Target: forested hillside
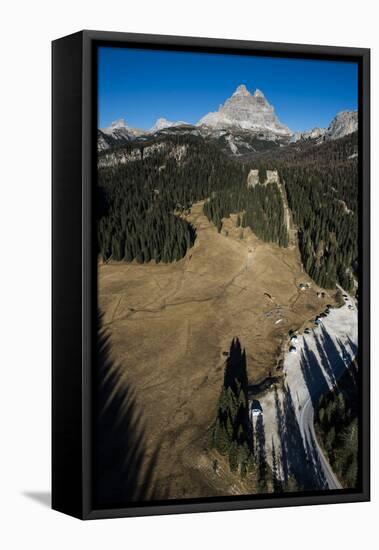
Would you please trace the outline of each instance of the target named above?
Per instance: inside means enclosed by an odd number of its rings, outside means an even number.
[[[196,240],[196,230],[179,215],[197,201],[206,199],[204,212],[220,231],[223,217],[239,212],[238,223],[243,227],[249,226],[260,239],[287,247],[288,239],[281,196],[276,184],[246,188],[246,177],[253,163],[237,161],[227,157],[214,144],[196,136],[172,135],[153,139],[143,144],[131,144],[99,155],[99,176],[98,225],[100,254],[104,259],[146,262],[151,260],[169,262],[181,259]],[[294,145],[263,154],[253,165],[260,168],[260,177],[266,168],[279,170],[281,181],[285,184],[289,203],[298,229],[300,251],[305,270],[321,287],[332,288],[338,282],[347,290],[353,290],[358,267],[358,184],[357,133],[338,140],[321,144]]]
[[[283,224],[283,207],[279,192],[274,185],[248,190],[246,186],[248,167],[227,157],[214,145],[194,136],[169,136],[137,146],[130,145],[100,154],[99,159],[98,212],[99,222],[98,226],[99,252],[104,261],[109,259],[131,261],[135,259],[141,263],[152,260],[167,262],[179,260],[194,243],[196,236],[195,229],[179,215],[197,201],[210,198],[204,209],[206,214],[220,230],[221,218],[233,212],[242,212],[240,222],[243,227],[250,226],[260,238],[287,246],[287,232]]]
[[[330,464],[345,488],[353,488],[357,486],[358,478],[358,387],[358,377],[356,364],[352,363],[349,369],[340,380],[337,389],[320,398],[315,418],[315,423],[318,435],[326,451]]]
[[[346,290],[353,290],[353,276],[357,276],[358,262],[358,159],[358,137],[355,133],[341,139],[319,145],[309,145],[302,148],[292,146],[283,150],[274,157],[265,157],[262,161],[270,168],[274,166],[278,169],[282,180],[285,184],[290,207],[299,230],[299,244],[303,265],[310,276],[322,287],[333,288],[338,281]]]
[[[228,187],[233,182],[241,182],[245,180],[245,170],[243,166],[230,160],[214,147],[201,140],[190,137],[171,137],[158,140],[160,145],[151,151],[145,144],[146,154],[141,151],[141,159],[128,162],[109,162],[107,166],[101,166],[100,155],[98,212],[99,218],[99,243],[100,253],[104,261],[108,259],[146,262],[151,260],[169,262],[183,258],[187,249],[193,245],[196,235],[194,228],[178,215],[190,207],[192,203],[208,197],[213,193]]]
[[[243,227],[250,227],[257,237],[264,241],[273,242],[277,243],[281,246],[288,247],[288,233],[284,221],[284,212],[282,199],[279,191],[277,185],[272,183],[265,186],[260,185],[247,189],[246,184],[222,190],[205,203],[204,208],[204,212],[207,216],[216,226],[220,231],[221,227],[221,218],[230,216],[230,213],[241,213],[237,218],[237,224]]]

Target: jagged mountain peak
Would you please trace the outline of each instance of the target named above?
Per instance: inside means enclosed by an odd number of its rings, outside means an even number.
[[[293,133],[278,120],[273,107],[269,104],[264,95],[259,89],[256,89],[253,95],[249,92],[244,84],[241,84],[217,111],[208,113],[196,124],[199,126],[205,126],[209,128],[218,130],[222,129],[235,128],[258,133],[263,132],[277,136],[289,136]]]
[[[98,150],[105,150],[112,146],[116,144],[124,143],[132,140],[142,135],[143,131],[136,128],[129,127],[124,119],[120,118],[112,122],[109,127],[98,130]]]
[[[292,141],[306,140],[311,139],[319,142],[338,139],[350,134],[358,130],[358,114],[357,110],[349,111],[345,110],[337,113],[335,117],[331,121],[327,128],[321,128],[317,127],[303,132],[296,132],[292,137]]]
[[[164,129],[178,126],[187,125],[189,124],[187,122],[181,121],[172,122],[163,117],[159,117],[156,121],[154,125],[150,130],[149,133],[154,133]]]
[[[108,127],[101,129],[101,132],[105,134],[116,138],[117,139],[124,136],[128,135],[132,130],[128,126],[123,118],[119,118],[111,123],[112,124]]]
[[[161,118],[158,118],[153,126],[150,130],[150,132],[155,132],[161,130],[161,129],[171,127],[174,123],[170,121],[163,117],[159,117]]]
[[[358,127],[358,110],[348,111],[346,110],[338,112],[327,128],[326,133],[329,139],[336,139],[340,138],[357,131]]]
[[[236,89],[232,96],[233,97],[237,96],[241,96],[250,97],[251,95],[246,86],[244,85],[246,84],[240,84]]]
[[[254,93],[254,97],[257,98],[265,98],[265,97],[262,91],[257,88]]]

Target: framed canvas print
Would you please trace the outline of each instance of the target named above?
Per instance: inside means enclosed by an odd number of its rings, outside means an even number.
[[[369,50],[363,49],[84,31],[53,41],[53,508],[83,519],[361,501],[369,500]]]

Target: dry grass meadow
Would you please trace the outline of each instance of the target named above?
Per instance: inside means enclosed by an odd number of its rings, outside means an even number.
[[[225,356],[234,337],[238,337],[246,350],[249,383],[258,384],[268,376],[282,376],[281,355],[287,343],[289,330],[302,328],[330,303],[334,304],[334,298],[326,294],[324,298],[317,297],[318,289],[302,269],[296,244],[286,249],[259,241],[250,230],[235,227],[235,217],[225,220],[220,234],[203,214],[202,203],[195,204],[187,218],[197,229],[197,238],[194,246],[183,260],[172,264],[107,263],[99,265],[99,305],[103,315],[103,325],[110,337],[112,354],[119,384],[132,385],[135,391],[139,414],[145,428],[146,462],[159,447],[154,466],[154,482],[158,498],[190,498],[255,492],[254,475],[247,482],[232,474],[222,462],[216,473],[212,467],[213,457],[207,446],[222,384]],[[310,283],[310,289],[300,290],[299,283]]]

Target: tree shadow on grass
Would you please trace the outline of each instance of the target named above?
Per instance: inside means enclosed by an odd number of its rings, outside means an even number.
[[[148,457],[146,442],[146,431],[144,425],[142,411],[136,400],[136,394],[131,385],[122,378],[122,371],[114,363],[111,357],[110,335],[102,326],[102,319],[99,313],[98,318],[97,360],[93,378],[93,416],[94,420],[93,439],[94,466],[93,471],[94,503],[95,508],[121,507],[126,505],[130,502],[142,501],[164,497],[157,494],[154,478],[154,469],[159,453],[159,445]]]
[[[238,393],[240,386],[246,394],[248,383],[246,365],[246,353],[244,349],[242,349],[241,344],[238,338],[234,338],[231,343],[229,355],[226,361],[224,377],[224,385],[225,389],[230,387],[234,393]]]

